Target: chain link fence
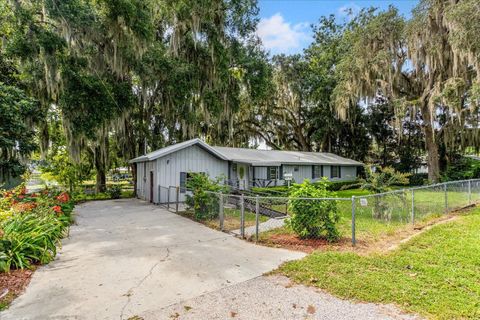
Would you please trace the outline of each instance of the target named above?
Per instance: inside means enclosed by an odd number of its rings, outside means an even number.
[[[256,240],[273,235],[278,236],[292,236],[292,232],[286,225],[286,220],[292,217],[292,202],[308,205],[314,202],[322,205],[335,204],[339,218],[337,222],[337,227],[343,239],[349,238],[354,246],[358,241],[366,241],[375,240],[384,235],[394,233],[405,226],[412,225],[416,226],[426,223],[431,219],[480,202],[480,178],[475,180],[455,181],[420,187],[397,190],[384,193],[359,196],[353,196],[349,198],[306,198],[276,197],[261,195],[255,195],[250,191],[231,193],[205,192],[200,205],[194,208],[192,190],[175,187],[158,187],[158,204],[172,211],[201,222],[213,228],[234,234],[240,237]],[[319,221],[305,221],[314,225]]]

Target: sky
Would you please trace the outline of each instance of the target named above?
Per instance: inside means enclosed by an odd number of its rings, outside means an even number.
[[[398,8],[405,17],[409,17],[412,10],[418,2],[418,0],[352,0],[354,1],[334,0],[259,0],[260,14],[260,21],[257,28],[257,34],[262,40],[264,47],[272,54],[290,54],[301,53],[304,48],[308,47],[312,40],[311,24],[316,23],[321,16],[327,16],[333,13],[339,20],[350,19],[346,11],[349,7],[354,13],[365,7],[376,7],[382,9],[386,9],[391,4]]]

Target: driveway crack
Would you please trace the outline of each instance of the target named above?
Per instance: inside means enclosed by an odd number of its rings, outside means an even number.
[[[167,246],[166,251],[167,251],[166,256],[162,259],[158,261],[150,268],[148,273],[134,286],[129,289],[123,296],[127,296],[127,300],[121,310],[120,319],[121,320],[123,319],[125,310],[130,303],[131,301],[131,297],[133,294],[134,290],[139,288],[153,273],[154,269],[161,263],[166,261],[170,255],[170,251],[168,247]]]

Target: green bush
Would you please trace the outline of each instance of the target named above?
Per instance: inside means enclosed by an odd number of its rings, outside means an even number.
[[[55,214],[49,212],[41,214],[35,213],[16,215],[2,224],[3,236],[0,240],[0,271],[7,272],[13,268],[28,268],[34,263],[39,263],[44,264],[53,260],[56,254],[56,247],[59,243],[61,238],[65,235],[65,231],[69,223],[67,219],[58,219]]]
[[[111,198],[112,199],[120,199],[122,194],[122,190],[120,185],[112,185],[107,191],[107,192]]]
[[[187,188],[192,190],[192,195],[186,195],[186,203],[188,207],[193,208],[196,220],[210,220],[218,217],[219,209],[219,199],[217,195],[209,192],[218,192],[223,191],[224,188],[219,184],[220,178],[216,180],[211,180],[206,174],[200,173],[191,173],[187,182]]]
[[[0,192],[0,271],[7,272],[11,269],[20,268],[28,268],[37,263],[44,264],[53,260],[56,254],[56,247],[59,243],[61,238],[66,234],[68,227],[72,221],[72,213],[74,204],[68,193],[45,189],[39,193],[27,193],[24,184],[14,189]]]
[[[445,171],[442,176],[442,180],[445,181],[463,180],[480,178],[480,161],[478,160],[467,157],[459,157],[453,160],[449,165]]]
[[[337,241],[340,236],[339,232],[336,226],[339,220],[336,201],[328,200],[307,200],[298,198],[331,198],[336,196],[327,190],[328,182],[326,178],[324,179],[313,184],[309,180],[305,180],[302,184],[297,184],[292,187],[289,198],[289,211],[293,213],[286,221],[286,225],[294,231],[300,238],[319,238],[324,237],[327,241],[332,242]]]
[[[263,195],[277,196],[281,196],[288,195],[289,190],[287,186],[274,186],[270,187],[252,187],[252,192],[257,193]]]
[[[424,185],[427,181],[428,183],[428,173],[415,173],[417,174],[412,174],[409,178],[409,185],[412,186],[419,186]]]
[[[341,181],[327,182],[327,187],[326,187],[328,191],[333,191],[346,190],[354,188],[356,188],[357,183],[358,185],[358,180],[353,180],[351,181]],[[321,180],[321,181],[317,183],[323,183],[323,180]]]

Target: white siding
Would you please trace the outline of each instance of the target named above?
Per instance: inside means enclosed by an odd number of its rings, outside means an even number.
[[[180,172],[203,172],[209,175],[210,178],[224,177],[227,178],[228,170],[228,162],[217,158],[197,145],[195,145],[190,147],[183,149],[156,160],[157,166],[156,175],[157,179],[156,186],[167,187],[171,186],[175,187],[180,185]],[[167,197],[167,190],[161,187],[162,191],[160,202],[163,202]],[[171,187],[170,194],[170,198],[172,202],[174,198],[174,189]],[[154,197],[158,203],[158,189]]]
[[[312,165],[283,165],[283,173],[292,173],[295,183],[302,183],[306,179],[310,179],[311,181],[315,181],[319,179],[312,179]],[[356,178],[356,174],[357,170],[355,166],[341,166],[341,178],[331,178],[331,165],[323,165],[323,176],[328,178],[331,181],[344,181],[353,180]],[[298,171],[293,170],[297,166]]]
[[[310,165],[283,165],[283,173],[292,173],[293,177],[295,183],[301,183],[305,180],[303,179],[308,179],[312,180],[312,166]],[[298,168],[298,171],[295,171],[295,168]]]
[[[255,179],[267,179],[267,167],[254,167],[254,175]]]

